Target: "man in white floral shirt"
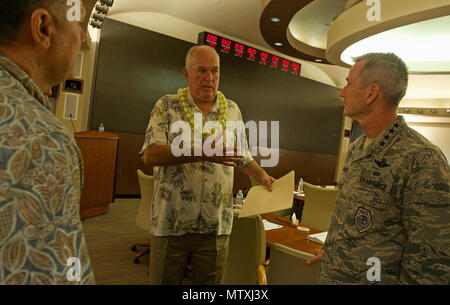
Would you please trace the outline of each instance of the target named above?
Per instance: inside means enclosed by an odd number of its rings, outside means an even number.
[[[0,187],[0,285],[7,284],[91,284],[95,283],[79,215],[80,194],[83,174],[81,155],[72,135],[64,125],[52,114],[50,104],[44,92],[72,75],[77,54],[86,38],[80,21],[68,21],[67,12],[71,9],[79,10],[81,18],[86,14],[82,4],[78,7],[68,6],[65,0],[0,0]]]
[[[184,72],[189,88],[179,90],[178,94],[167,95],[158,100],[152,112],[146,133],[146,139],[141,151],[145,165],[154,166],[155,190],[152,205],[150,275],[150,284],[181,284],[189,259],[192,268],[193,284],[221,284],[223,277],[223,273],[228,251],[228,240],[231,232],[233,219],[233,198],[232,194],[234,166],[255,178],[270,190],[275,179],[271,177],[251,158],[245,141],[244,154],[237,154],[235,146],[230,157],[225,151],[211,155],[203,146],[187,145],[181,154],[177,149],[179,140],[181,136],[175,125],[183,125],[189,129],[188,138],[195,138],[196,129],[203,127],[203,139],[220,137],[220,131],[225,131],[227,122],[242,122],[241,113],[236,103],[228,99],[218,90],[220,71],[219,57],[215,49],[208,46],[194,46],[187,54]],[[217,129],[206,133],[205,128],[208,122],[215,122]]]

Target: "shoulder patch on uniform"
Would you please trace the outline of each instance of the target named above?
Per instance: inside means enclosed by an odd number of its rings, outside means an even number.
[[[371,215],[370,211],[361,207],[359,207],[355,215],[354,220],[356,226],[359,232],[362,233],[368,230],[372,227],[373,224],[371,219]]]

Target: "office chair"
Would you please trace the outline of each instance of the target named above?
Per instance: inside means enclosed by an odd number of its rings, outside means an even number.
[[[311,183],[304,182],[304,186],[305,200],[302,214],[301,223],[305,225],[313,227],[320,230],[327,231],[330,225],[332,216],[334,212],[336,200],[337,190],[336,188],[326,188],[310,184]]]
[[[267,283],[270,285],[312,285],[317,284],[320,268],[320,263],[314,263],[310,265],[306,264],[306,260],[315,256],[314,255],[296,250],[280,244],[278,243],[274,243],[271,248],[270,263],[267,269]]]
[[[267,283],[264,264],[266,251],[266,240],[264,227],[261,216],[257,215],[243,218],[238,218],[238,213],[234,212],[233,226],[229,241],[229,247],[228,256],[226,264],[223,284],[228,285],[256,285],[254,284],[266,285]]]
[[[277,211],[271,212],[273,213],[283,217],[290,217],[293,213],[293,207]],[[249,176],[251,185],[252,187],[254,186],[261,185],[261,183],[251,176]]]
[[[151,227],[151,210],[152,200],[154,189],[154,177],[144,174],[139,168],[137,171],[141,195],[141,199],[138,211],[136,218],[136,224],[141,228],[149,232]],[[132,251],[136,251],[138,246],[144,247],[144,249],[138,252],[135,257],[134,263],[139,263],[139,259],[143,256],[150,253],[150,241],[144,241],[142,242],[135,242],[132,247]]]

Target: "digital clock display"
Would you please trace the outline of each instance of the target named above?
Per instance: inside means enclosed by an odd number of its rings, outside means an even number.
[[[228,40],[224,38],[222,38],[221,41],[221,51],[225,53],[229,53],[231,48],[231,42],[232,44],[231,40]]]
[[[301,68],[301,64],[289,60],[257,49],[235,41],[207,32],[200,32],[198,39],[198,44],[205,44],[214,48],[219,52],[231,55],[248,60],[248,61],[257,63],[280,71],[289,72],[293,75],[300,76]]]
[[[211,47],[216,48],[217,44],[218,37],[215,35],[211,34],[207,34],[207,39],[206,37],[207,42]]]
[[[278,66],[280,58],[278,56],[274,56],[273,54],[271,61],[271,67],[276,68],[278,68]]]
[[[233,55],[240,57],[242,57],[244,53],[244,50],[245,46],[241,44],[237,43],[235,43],[235,54]]]
[[[257,50],[253,48],[249,47],[247,50],[248,57],[246,58],[251,61],[255,61],[257,52]]]

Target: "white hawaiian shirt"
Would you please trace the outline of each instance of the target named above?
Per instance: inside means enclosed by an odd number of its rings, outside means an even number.
[[[234,168],[219,164],[205,161],[171,166],[154,166],[155,187],[152,205],[151,234],[155,236],[179,236],[188,233],[227,235],[231,233],[233,217],[233,194],[232,196]],[[170,145],[182,132],[175,133],[171,132],[173,123],[183,120],[181,107],[176,95],[166,95],[157,101],[152,112],[147,129],[145,141],[140,154],[142,155],[145,149],[153,145]],[[210,121],[217,121],[219,116],[218,99],[206,117],[199,109],[189,93],[188,98],[193,113],[201,113],[203,123]],[[237,104],[228,99],[228,122],[242,122],[242,116]],[[244,132],[243,161],[239,166],[246,167],[253,159],[248,150],[246,138]]]

